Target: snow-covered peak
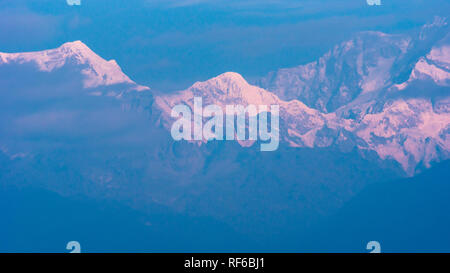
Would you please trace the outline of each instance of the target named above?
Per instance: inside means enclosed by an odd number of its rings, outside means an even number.
[[[88,54],[92,54],[93,52],[88,46],[81,41],[80,40],[76,40],[78,41],[68,42],[64,43],[60,48],[60,49],[64,49],[75,52],[83,52]]]
[[[193,89],[203,90],[208,89],[214,89],[215,91],[219,91],[227,92],[227,94],[232,96],[239,95],[243,90],[248,89],[249,85],[241,75],[237,73],[233,72],[227,72],[218,76],[203,82],[197,82],[190,88]]]
[[[220,105],[231,104],[242,104],[246,105],[250,104],[259,105],[265,105],[278,104],[279,100],[276,95],[263,89],[249,84],[240,74],[233,72],[227,72],[218,76],[203,82],[198,82],[185,91],[190,92],[194,95],[203,97],[206,102]]]
[[[406,52],[410,42],[409,38],[402,35],[393,35],[370,31],[359,33],[352,38],[337,45],[316,61],[292,68],[287,68],[272,72],[257,82],[258,85],[277,94],[282,99],[287,100],[298,99],[310,107],[326,112],[331,112],[351,102],[362,95],[378,92],[390,85],[392,81],[391,72],[396,60]]]
[[[238,73],[234,72],[226,72],[222,74],[221,74],[216,77],[212,78],[213,79],[208,80],[208,82],[217,81],[225,83],[238,83],[242,85],[248,85],[247,81],[243,78],[243,76]]]
[[[51,72],[66,66],[79,68],[80,72],[83,77],[83,84],[85,88],[93,88],[101,86],[107,86],[117,84],[127,84],[136,85],[136,89],[140,90],[149,89],[145,87],[138,86],[127,76],[123,72],[115,60],[107,61],[100,57],[81,41],[75,41],[66,43],[55,49],[34,52],[18,53],[0,53],[0,65],[11,64],[17,64],[34,63],[40,71]]]

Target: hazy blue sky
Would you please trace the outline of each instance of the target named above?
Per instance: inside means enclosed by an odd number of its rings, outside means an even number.
[[[295,1],[249,0],[82,0],[82,6],[68,6],[65,0],[2,0],[0,4],[0,51],[12,52],[38,50],[57,47],[66,41],[81,40],[106,59],[116,59],[126,73],[138,82],[159,90],[172,90],[184,88],[198,80],[204,80],[226,71],[236,71],[250,79],[282,67],[290,67],[314,60],[337,43],[350,37],[355,32],[365,30],[376,30],[393,33],[413,31],[423,24],[432,21],[434,15],[447,16],[450,7],[449,0],[400,0],[392,1],[382,0],[382,6],[368,6],[365,0],[299,0]]]

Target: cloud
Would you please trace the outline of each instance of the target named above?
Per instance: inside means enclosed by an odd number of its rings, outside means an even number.
[[[60,25],[61,18],[59,16],[49,15],[43,15],[29,10],[29,9],[23,8],[6,9],[0,10],[0,37],[2,37],[2,49],[5,47],[10,48],[18,45],[22,45],[26,42],[27,45],[35,45],[47,40],[48,40],[61,34],[62,32]]]

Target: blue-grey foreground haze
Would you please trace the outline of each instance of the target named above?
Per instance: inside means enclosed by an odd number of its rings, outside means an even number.
[[[367,252],[367,242],[379,242],[383,252],[450,252],[450,30],[450,2],[446,0],[381,0],[381,5],[369,5],[366,0],[286,0],[81,0],[79,5],[69,5],[66,0],[1,0],[0,9],[0,252],[67,252],[66,243],[78,241],[83,252]],[[171,110],[179,104],[192,110],[194,98],[201,98],[204,106],[213,105],[224,109],[228,105],[277,105],[277,143],[277,148],[269,152],[260,151],[264,140],[173,139],[171,133],[174,120]],[[264,114],[273,120],[274,112],[256,113],[259,122]]]

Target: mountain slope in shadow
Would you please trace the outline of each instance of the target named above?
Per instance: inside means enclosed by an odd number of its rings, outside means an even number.
[[[296,250],[300,248],[305,251],[322,252],[366,252],[366,244],[370,241],[380,241],[382,252],[450,252],[450,218],[449,214],[450,208],[450,175],[448,171],[450,167],[450,161],[445,161],[415,177],[396,181],[376,183],[368,186],[343,207],[335,216],[324,221],[307,231],[303,237],[290,247]]]
[[[83,197],[64,197],[46,190],[35,188],[22,188],[8,186],[0,188],[0,206],[2,213],[2,224],[0,228],[0,252],[71,252],[65,248],[69,241],[78,241],[81,245],[81,252],[193,252],[210,251],[214,252],[223,251],[243,251],[247,249],[258,249],[257,245],[222,223],[206,217],[187,217],[168,210],[155,205],[152,213],[144,214],[113,201],[100,201]]]

